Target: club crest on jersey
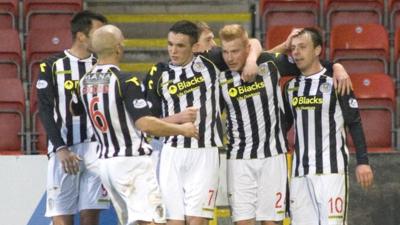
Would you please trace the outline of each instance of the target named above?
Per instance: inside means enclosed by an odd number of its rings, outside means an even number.
[[[147,104],[146,100],[142,99],[134,99],[133,102],[133,106],[138,109],[144,108],[148,105]]]
[[[350,98],[349,101],[349,106],[352,108],[358,108],[358,103],[356,99],[354,98]]]
[[[200,61],[196,62],[193,64],[193,70],[196,72],[200,72],[202,71],[206,68],[204,64],[202,63],[204,62],[198,62]]]
[[[36,84],[36,88],[39,89],[43,89],[47,87],[48,85],[47,81],[45,80],[38,80]]]
[[[332,89],[332,85],[328,83],[325,83],[321,84],[321,85],[319,89],[322,93],[330,93]]]
[[[264,76],[268,75],[269,73],[269,71],[268,64],[264,63],[265,64],[261,64],[258,68],[258,74]]]

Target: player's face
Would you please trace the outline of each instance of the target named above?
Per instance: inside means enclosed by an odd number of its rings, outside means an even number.
[[[197,43],[197,47],[196,52],[205,52],[216,46],[216,43],[214,39],[214,35],[212,31],[208,30],[204,30],[200,35],[199,39]]]
[[[292,39],[291,46],[292,55],[297,66],[300,70],[300,71],[304,72],[308,70],[313,66],[315,62],[319,61],[319,56],[321,49],[318,45],[318,47],[314,47],[311,37],[311,35],[307,33],[295,37]]]
[[[105,24],[100,21],[96,20],[92,20],[92,25],[87,38],[86,39],[86,44],[87,48],[91,53],[92,51],[91,43],[90,39],[92,36],[93,32],[104,25]]]
[[[183,66],[187,64],[192,60],[193,56],[192,45],[190,42],[190,37],[187,35],[179,33],[169,32],[168,35],[168,52],[172,65]]]
[[[247,57],[249,53],[249,44],[240,38],[237,38],[231,41],[222,41],[222,43],[223,57],[225,62],[228,66],[230,70],[235,71],[241,71],[243,68],[245,64]]]

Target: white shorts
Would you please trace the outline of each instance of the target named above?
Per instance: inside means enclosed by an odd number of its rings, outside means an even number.
[[[159,223],[165,223],[165,207],[162,201],[160,189],[156,179],[155,168],[154,164],[150,156],[137,156],[135,157],[117,157],[99,160],[100,176],[104,186],[107,190],[110,196],[119,220],[119,224],[124,225],[128,225],[133,224],[137,221],[143,221]]]
[[[232,218],[234,222],[245,220],[254,219],[258,221],[281,221],[284,219],[286,210],[286,201],[287,183],[288,179],[287,174],[287,164],[285,154],[278,155],[262,159],[239,160],[231,159],[227,160],[228,186],[228,197],[232,211]]]
[[[160,162],[160,183],[161,189],[167,210],[167,219],[174,220],[184,220],[186,216],[190,216],[208,218],[213,218],[214,209],[218,186],[219,158],[218,148],[176,148],[164,145],[161,155]]]
[[[80,156],[82,159],[80,166],[80,172],[76,175],[72,175],[65,173],[60,162],[56,156],[56,154],[51,154],[48,164],[47,185],[46,217],[50,217],[62,215],[72,215],[80,211],[88,209],[107,209],[109,206],[109,199],[105,190],[101,185],[101,181],[96,172],[88,168],[93,166],[97,161],[96,150],[97,146],[97,142],[90,142],[73,145],[69,149]]]
[[[290,209],[292,220],[292,225],[317,225],[321,224],[328,225],[347,225],[348,192],[347,188],[348,178],[345,174],[325,174],[323,175],[310,175],[303,177],[296,177],[292,178],[290,188]]]

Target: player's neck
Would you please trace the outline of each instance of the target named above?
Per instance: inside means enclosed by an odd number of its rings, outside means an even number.
[[[310,67],[309,67],[301,71],[304,76],[310,76],[315,74],[321,71],[323,68],[319,61],[314,62]]]
[[[112,65],[119,66],[119,60],[114,57],[101,57],[99,56],[97,63],[99,65]]]
[[[74,45],[69,49],[69,53],[80,59],[85,59],[91,56],[91,52],[90,52],[85,48],[79,47],[81,46]]]

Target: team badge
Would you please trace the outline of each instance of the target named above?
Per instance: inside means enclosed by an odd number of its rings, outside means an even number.
[[[323,83],[323,85],[322,83],[319,89],[322,93],[329,93],[331,92],[331,88],[332,88],[331,84],[327,83]]]
[[[39,89],[43,89],[47,87],[48,85],[47,81],[45,80],[38,80],[36,84],[36,88]]]
[[[258,68],[258,74],[264,76],[269,74],[269,69],[267,64],[261,64]]]
[[[147,104],[146,100],[142,99],[136,99],[134,100],[133,101],[133,106],[138,109],[144,108],[148,105]]]
[[[205,68],[205,64],[204,66],[203,62],[195,62],[193,65],[193,70],[196,72],[200,72],[204,70]]]
[[[358,108],[358,103],[356,99],[354,98],[350,98],[349,101],[349,106],[352,108]]]

